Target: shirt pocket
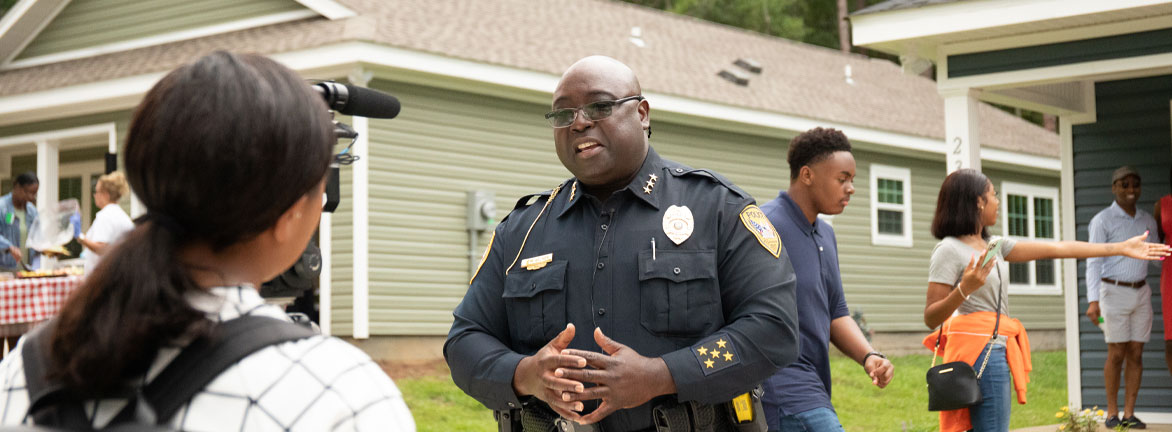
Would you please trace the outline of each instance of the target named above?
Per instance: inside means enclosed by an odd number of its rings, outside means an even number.
[[[539,347],[545,345],[566,326],[566,312],[565,291],[567,267],[567,261],[554,261],[540,269],[529,271],[520,268],[506,276],[504,290],[502,296],[505,301],[508,319],[510,336],[515,340],[527,345]]]
[[[691,337],[702,336],[716,330],[723,321],[719,300],[719,288],[716,277],[715,251],[708,250],[657,251],[655,257],[650,250],[639,253],[640,322],[645,329],[659,336]]]

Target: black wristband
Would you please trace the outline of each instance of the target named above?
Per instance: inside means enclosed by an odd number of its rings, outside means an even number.
[[[879,352],[875,351],[871,351],[866,354],[863,359],[862,362],[865,366],[867,359],[871,356],[877,356],[883,359],[887,359],[887,357],[883,354]]]

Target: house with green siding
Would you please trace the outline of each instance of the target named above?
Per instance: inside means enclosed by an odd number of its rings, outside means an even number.
[[[922,322],[928,260],[935,242],[928,230],[952,145],[945,141],[945,103],[932,80],[903,73],[899,65],[607,0],[503,0],[490,2],[435,0],[22,0],[0,20],[0,179],[33,168],[42,175],[42,200],[78,193],[85,197],[94,176],[104,171],[107,152],[119,158],[132,108],[165,72],[216,49],[265,53],[309,78],[345,81],[396,95],[404,108],[395,120],[343,118],[361,134],[352,150],[363,158],[342,170],[342,202],[336,213],[323,215],[318,238],[323,252],[320,298],[322,329],[349,339],[377,357],[403,359],[436,358],[474,266],[488,240],[487,230],[469,229],[469,192],[492,195],[498,221],[521,195],[551,188],[568,176],[552,149],[552,133],[543,118],[561,71],[581,57],[601,53],[627,63],[638,73],[654,119],[652,144],[664,157],[722,173],[764,203],[788,184],[787,147],[792,136],[817,126],[839,128],[853,141],[857,163],[856,193],[845,213],[827,218],[836,229],[847,299],[853,309],[862,309],[883,350],[913,349],[928,330]],[[980,102],[969,113],[981,129],[980,161],[1006,203],[1000,228],[1008,235],[1043,240],[1061,239],[1058,136]],[[1032,332],[1036,347],[1062,347],[1064,262],[1040,262],[1013,268],[1012,305]]]
[[[900,56],[904,65],[936,64],[936,89],[945,100],[944,120],[949,141],[959,139],[960,160],[970,153],[985,153],[985,126],[969,118],[964,107],[986,100],[1058,116],[1062,184],[1051,214],[1037,215],[1038,197],[1032,197],[1034,218],[1057,217],[1058,238],[1087,241],[1090,218],[1112,203],[1111,172],[1122,165],[1131,165],[1142,175],[1143,185],[1138,207],[1150,213],[1156,200],[1172,191],[1167,172],[1172,164],[1172,1],[1022,0],[890,0],[857,12],[851,17],[854,44]],[[1087,308],[1084,259],[1044,265],[1060,266],[1057,283],[1063,296],[1050,298],[1063,309],[1021,309],[1011,302],[1010,313],[1023,321],[1033,337],[1037,323],[1026,319],[1038,314],[1063,321],[1067,359],[1067,394],[1071,408],[1107,405],[1103,369],[1108,354],[1101,330],[1083,315]],[[1164,321],[1170,317],[1162,308],[1159,270],[1152,266],[1145,281],[1152,287],[1153,327],[1143,355],[1143,374],[1134,414],[1150,424],[1172,424],[1172,377],[1165,365]],[[1011,219],[1001,227],[1015,231],[1013,206],[1031,206],[1030,200],[1004,203]],[[981,132],[980,142],[969,142],[965,137],[974,130]],[[985,161],[961,160],[965,166]],[[1044,231],[1036,226],[1032,234]]]

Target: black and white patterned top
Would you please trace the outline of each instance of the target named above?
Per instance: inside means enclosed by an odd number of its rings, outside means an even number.
[[[415,431],[414,421],[399,391],[393,382],[367,354],[338,338],[321,336],[308,338],[267,347],[252,354],[224,371],[176,413],[170,424],[173,429],[189,431]],[[193,295],[190,299],[195,307],[208,313],[210,319],[222,322],[246,315],[266,316],[289,320],[280,308],[265,303],[253,286],[213,288],[210,295]],[[0,364],[0,425],[32,424],[27,412],[29,403],[21,354],[23,339]],[[86,402],[87,413],[96,429],[106,426],[127,402],[122,399],[105,399]],[[179,348],[163,348],[143,380],[149,383],[179,352]]]

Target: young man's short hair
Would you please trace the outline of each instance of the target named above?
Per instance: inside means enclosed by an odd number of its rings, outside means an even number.
[[[844,133],[836,129],[816,127],[798,135],[790,142],[787,159],[790,169],[791,180],[796,179],[803,166],[811,165],[826,159],[835,152],[843,151],[851,152],[851,145]]]

